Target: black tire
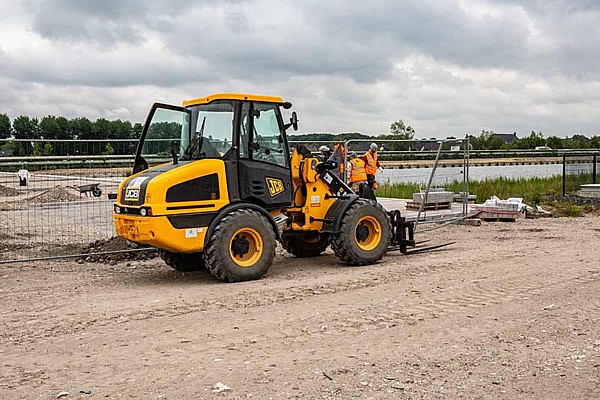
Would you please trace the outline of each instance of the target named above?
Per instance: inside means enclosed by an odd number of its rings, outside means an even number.
[[[93,196],[96,197],[100,197],[102,193],[102,190],[100,189],[96,189],[92,191]]]
[[[330,239],[328,235],[316,232],[314,233],[284,235],[281,241],[282,247],[289,253],[299,258],[310,257],[314,257],[319,255],[326,250],[330,243]]]
[[[228,282],[237,282],[260,279],[264,276],[272,264],[275,253],[276,236],[272,226],[266,218],[260,212],[248,209],[239,209],[231,212],[223,217],[217,224],[204,250],[204,259],[207,268],[217,279]]]
[[[380,260],[386,253],[390,240],[390,223],[386,212],[377,202],[365,199],[358,199],[355,203],[351,205],[341,217],[342,219],[339,232],[333,238],[331,244],[336,256],[341,260],[350,265],[370,265]]]
[[[201,253],[180,253],[172,252],[164,250],[160,250],[160,255],[167,265],[176,270],[182,272],[191,272],[203,270],[205,266],[204,260]]]

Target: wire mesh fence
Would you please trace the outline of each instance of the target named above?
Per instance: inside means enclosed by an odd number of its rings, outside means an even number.
[[[50,166],[29,171],[25,163],[16,171],[10,171],[14,166],[6,167],[0,161],[0,262],[62,256],[80,254],[86,250],[86,246],[97,240],[110,238],[115,235],[112,218],[113,205],[119,183],[131,170],[132,159],[128,161],[129,167],[123,167],[122,161],[115,165],[108,164],[101,168],[56,168]]]
[[[406,208],[405,214],[409,215],[411,211],[416,212],[416,216],[411,216],[418,222],[433,221],[452,218],[466,218],[469,212],[468,204],[470,199],[468,186],[469,178],[469,140],[465,139],[427,140],[376,140],[377,151],[382,168],[375,176],[378,185],[377,196],[404,199],[401,205]],[[349,152],[354,151],[359,157],[367,152],[373,140],[353,139],[345,142],[346,160]]]
[[[587,154],[583,155],[573,154],[563,155],[562,193],[563,196],[574,195],[580,190],[582,184],[595,184],[599,183],[598,178],[598,173],[600,165],[600,154],[594,154],[593,155]]]
[[[122,179],[131,173],[133,165],[133,155],[117,154],[116,149],[130,149],[135,145],[129,140],[85,141],[81,143],[69,140],[46,141],[38,139],[17,141],[9,140],[0,143],[0,147],[4,153],[0,154],[0,263],[97,253],[90,245],[99,240],[108,240],[115,236],[112,214],[118,186]],[[381,158],[386,167],[377,178],[386,187],[394,191],[394,185],[414,184],[409,190],[425,190],[431,178],[431,188],[442,187],[450,182],[465,181],[465,162],[464,149],[451,148],[461,144],[434,141],[444,147],[443,155],[447,158],[456,158],[452,168],[440,168],[432,175],[437,152],[425,149],[416,154],[409,154],[395,148],[406,145],[393,141],[386,141],[380,151]],[[310,143],[318,154],[316,145],[326,144],[332,149],[337,143],[361,153],[368,141],[348,141],[344,142]],[[152,160],[153,164],[172,159],[161,149],[174,145],[156,140]],[[115,150],[115,154],[101,154],[109,145]],[[45,148],[49,154],[41,154],[34,151]],[[23,155],[15,144],[23,145]],[[45,144],[52,143],[52,152]],[[19,151],[5,151],[15,148]]]

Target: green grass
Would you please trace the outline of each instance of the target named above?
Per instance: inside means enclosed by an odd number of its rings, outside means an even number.
[[[477,195],[477,202],[480,203],[494,195],[502,199],[513,197],[522,197],[525,203],[531,205],[541,204],[545,196],[560,196],[562,191],[562,178],[558,176],[546,178],[496,178],[479,181],[471,181],[469,184],[469,193]],[[382,184],[377,192],[377,197],[388,197],[412,199],[412,194],[424,189],[424,185],[416,183],[405,183],[397,184]],[[445,189],[456,193],[463,191],[463,181],[455,181],[444,185]]]

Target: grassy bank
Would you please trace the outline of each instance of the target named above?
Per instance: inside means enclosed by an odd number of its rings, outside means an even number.
[[[596,202],[588,202],[574,196],[560,197],[562,193],[562,176],[556,176],[547,178],[512,179],[508,178],[497,178],[478,181],[471,181],[469,185],[469,193],[477,195],[477,203],[482,203],[493,195],[503,199],[511,197],[521,197],[525,203],[531,206],[540,205],[552,212],[555,217],[567,216],[572,217],[579,217],[587,214],[600,215],[600,205]],[[404,183],[402,184],[382,184],[377,192],[377,196],[410,199],[414,193],[425,189],[424,185],[413,183]],[[578,189],[579,185],[591,182],[591,175],[585,174],[575,176],[569,176],[567,190],[571,193]],[[455,193],[463,191],[463,181],[455,181],[442,186],[446,189]]]
[[[531,178],[527,179],[523,178],[514,179],[510,178],[500,178],[488,179],[480,181],[471,181],[469,185],[469,193],[477,195],[477,202],[482,202],[494,195],[502,199],[513,197],[522,197],[525,203],[532,205],[541,204],[545,196],[559,196],[562,191],[562,180],[560,176],[545,178]],[[425,189],[424,185],[412,183],[382,184],[377,192],[377,196],[382,197],[388,197],[412,199],[413,193],[418,192]],[[456,193],[463,191],[463,181],[455,181],[444,185],[445,189]]]

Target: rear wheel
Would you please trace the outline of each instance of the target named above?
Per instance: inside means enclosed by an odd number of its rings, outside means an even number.
[[[308,257],[313,257],[319,255],[329,247],[330,240],[328,235],[315,232],[317,233],[297,234],[292,234],[284,235],[281,241],[283,248],[289,253],[299,258]]]
[[[380,260],[386,253],[390,238],[390,224],[385,210],[376,202],[364,199],[358,199],[355,203],[350,206],[343,215],[339,232],[333,237],[332,244],[332,248],[339,259],[350,265],[367,265],[372,264]]]
[[[204,259],[208,270],[218,279],[229,282],[236,282],[259,279],[266,273],[272,264],[275,252],[275,232],[267,219],[257,211],[240,209],[233,211],[225,216],[218,222],[204,251]]]
[[[205,268],[205,264],[201,253],[180,253],[172,252],[164,250],[160,250],[160,255],[167,265],[176,270],[182,272],[190,272],[199,271]]]

